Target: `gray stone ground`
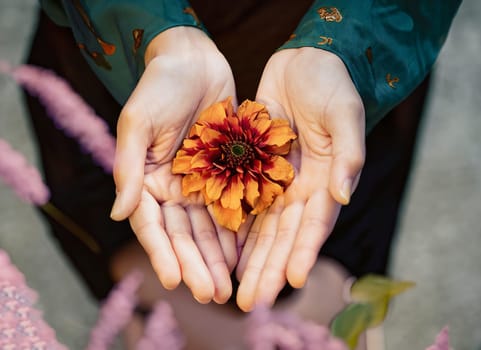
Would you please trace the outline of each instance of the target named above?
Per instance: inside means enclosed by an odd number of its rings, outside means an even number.
[[[413,280],[417,283],[416,288],[397,299],[386,324],[387,350],[422,350],[432,342],[436,333],[446,324],[450,326],[453,348],[460,350],[481,349],[481,226],[478,221],[481,216],[481,116],[481,90],[481,1],[467,0],[463,4],[438,62],[432,94],[415,167],[392,261],[392,274],[397,278]],[[30,206],[19,201],[7,187],[0,183],[0,247],[8,251],[13,261],[26,275],[29,285],[37,290],[40,296],[39,305],[44,311],[46,320],[57,330],[59,339],[71,349],[82,349],[85,344],[89,329],[96,317],[96,307],[54,244],[49,240],[44,223]],[[15,63],[22,61],[31,31],[37,2],[33,0],[0,0],[0,59]],[[36,164],[36,155],[29,128],[25,121],[20,95],[15,85],[5,77],[0,77],[0,137],[8,141],[32,162]]]

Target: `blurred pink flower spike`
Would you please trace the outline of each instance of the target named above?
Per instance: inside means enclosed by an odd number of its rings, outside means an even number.
[[[86,152],[90,153],[94,160],[108,173],[112,173],[115,150],[115,139],[110,133],[107,123],[95,114],[91,107],[75,92],[65,80],[53,72],[43,68],[30,65],[21,65],[10,69],[6,63],[0,67],[0,71],[12,76],[14,80],[33,96],[37,97],[44,106],[57,127],[76,140]]]
[[[117,336],[132,318],[138,299],[136,293],[142,282],[144,276],[138,271],[134,270],[118,283],[110,293],[100,309],[98,319],[90,335],[90,340],[86,350],[106,350],[111,346]]]
[[[6,252],[0,249],[0,349],[37,349],[66,350],[66,347],[59,343],[56,338],[55,332],[42,318],[41,312],[32,306],[38,295],[26,285],[24,276],[11,262]]]
[[[12,188],[15,193],[23,200],[31,204],[39,206],[46,204],[48,201],[50,196],[50,192],[44,183],[40,174],[36,168],[30,165],[22,154],[12,149],[6,141],[0,139],[0,177],[3,181]]]
[[[302,320],[296,315],[286,312],[275,312],[264,306],[258,306],[251,314],[248,320],[246,339],[249,349],[256,350],[274,350],[278,349],[285,350],[348,350],[347,346],[340,340],[331,336],[328,328],[311,322]]]
[[[8,283],[13,286],[12,289],[21,290],[22,300],[25,300],[25,303],[30,305],[36,302],[37,298],[36,292],[31,289],[26,285],[26,281],[24,276],[12,263],[10,259],[8,254],[4,250],[0,249],[0,283]],[[8,293],[8,288],[4,288],[0,293],[0,298],[5,297],[12,297]],[[2,303],[0,303],[0,311],[2,306],[6,306]]]
[[[435,343],[427,348],[426,350],[448,350],[450,349],[449,344],[449,331],[447,326],[445,326],[436,337]]]
[[[143,336],[137,344],[136,349],[141,350],[179,350],[184,348],[185,344],[185,339],[180,329],[171,306],[166,301],[161,301],[156,304],[147,320]]]
[[[95,253],[99,252],[100,248],[97,242],[84,230],[49,202],[50,192],[46,185],[45,185],[39,172],[36,168],[29,164],[23,155],[15,150],[5,141],[0,138],[0,180],[12,188],[15,193],[23,200],[28,203],[39,207],[67,229]]]

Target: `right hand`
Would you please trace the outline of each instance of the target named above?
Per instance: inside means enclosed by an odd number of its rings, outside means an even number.
[[[111,216],[115,220],[129,219],[137,238],[149,256],[152,265],[164,287],[173,290],[182,280],[191,290],[193,295],[199,302],[206,303],[213,299],[220,304],[226,302],[232,293],[230,274],[237,262],[235,235],[231,231],[218,227],[211,218],[201,196],[183,197],[181,189],[181,176],[171,174],[172,160],[191,126],[205,108],[230,96],[235,97],[235,86],[231,70],[226,60],[205,33],[195,27],[174,27],[159,34],[148,45],[145,56],[146,68],[138,84],[121,112],[117,127],[117,145],[114,172],[117,194]]]
[[[365,121],[363,103],[342,60],[332,53],[318,48],[306,47],[282,50],[274,54],[265,67],[257,93],[256,100],[266,105],[271,115],[288,120],[298,136],[287,158],[293,164],[297,175],[283,194],[278,196],[271,207],[256,217],[251,227],[237,235],[242,252],[236,272],[240,281],[237,297],[238,306],[245,311],[251,310],[257,303],[272,304],[287,281],[295,288],[301,288],[306,283],[309,272],[317,261],[319,251],[331,232],[337,219],[342,204],[347,205],[358,181],[365,158]]]

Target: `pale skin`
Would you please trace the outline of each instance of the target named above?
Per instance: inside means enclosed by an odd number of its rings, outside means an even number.
[[[319,249],[331,231],[338,215],[341,204],[347,204],[357,183],[364,160],[364,112],[361,100],[342,61],[334,55],[319,49],[307,48],[283,50],[273,55],[265,68],[255,100],[265,104],[273,117],[288,119],[298,135],[289,157],[297,171],[295,180],[282,196],[278,197],[269,210],[255,218],[250,218],[236,234],[217,226],[199,197],[182,197],[179,175],[170,174],[171,161],[191,125],[205,107],[235,94],[235,85],[229,66],[210,39],[197,28],[175,27],[160,34],[149,44],[146,54],[146,70],[123,110],[118,123],[118,140],[114,174],[118,195],[111,215],[116,221],[128,218],[160,281],[166,289],[175,289],[182,280],[198,301],[224,303],[231,296],[232,288],[229,274],[237,265],[237,275],[241,282],[236,301],[242,310],[249,311],[259,302],[272,304],[286,281],[296,288],[303,286],[316,260]],[[237,246],[243,247],[239,261],[237,254]]]
[[[244,228],[237,237],[243,247],[237,270],[240,285],[237,297],[238,306],[245,311],[251,310],[257,302],[272,304],[287,281],[295,288],[301,288],[306,282],[309,272],[315,263],[320,249],[332,230],[342,204],[347,204],[359,178],[364,159],[364,112],[362,102],[342,61],[333,54],[314,48],[302,48],[281,51],[272,56],[265,68],[255,100],[265,104],[272,115],[288,119],[298,134],[298,138],[289,156],[297,171],[294,181],[266,212],[258,216],[250,228]]]
[[[118,193],[111,215],[114,220],[122,220],[128,217],[140,243],[147,253],[161,283],[167,289],[175,289],[182,280],[190,289],[195,299],[204,304],[213,300],[219,303],[225,303],[232,293],[230,274],[237,262],[235,235],[231,232],[216,226],[199,196],[186,198],[181,193],[180,176],[171,174],[171,162],[186,133],[201,111],[213,103],[235,95],[234,81],[228,64],[212,42],[201,30],[189,27],[175,27],[160,34],[150,43],[146,51],[146,70],[122,111],[117,126],[117,148],[114,169],[114,177]]]

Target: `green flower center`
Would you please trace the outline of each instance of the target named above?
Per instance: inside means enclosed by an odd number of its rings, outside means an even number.
[[[231,145],[231,152],[233,155],[238,157],[244,155],[245,151],[245,149],[244,145],[236,143]]]
[[[222,153],[221,158],[221,163],[227,167],[231,169],[244,168],[248,166],[254,157],[253,147],[247,143],[240,141],[235,140],[221,146]]]

